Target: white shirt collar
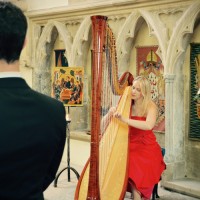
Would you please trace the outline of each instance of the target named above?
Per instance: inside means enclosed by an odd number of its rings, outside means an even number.
[[[18,77],[22,77],[20,72],[0,72],[0,78],[9,78]]]

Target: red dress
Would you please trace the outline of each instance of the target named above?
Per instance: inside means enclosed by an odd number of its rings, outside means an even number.
[[[156,143],[156,138],[152,130],[143,130],[129,126],[129,135],[130,139],[129,148],[129,180],[134,187],[140,192],[142,196],[148,199],[150,199],[150,198],[154,185],[159,182],[162,173],[166,166],[163,160],[162,154],[161,152],[161,148],[157,142]],[[147,119],[144,117],[131,116],[131,119],[144,121]]]

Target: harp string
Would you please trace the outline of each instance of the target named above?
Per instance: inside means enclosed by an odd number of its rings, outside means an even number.
[[[108,181],[109,179],[109,178],[105,176],[107,168],[104,166],[107,166],[109,161],[110,156],[112,152],[113,146],[114,145],[118,130],[119,126],[119,123],[117,119],[113,117],[109,119],[109,124],[106,129],[100,141],[99,151],[100,153],[100,158],[99,162],[100,166],[100,190],[102,189],[101,187],[106,187],[106,183],[104,181],[105,177]],[[117,111],[121,113],[122,113],[127,101],[127,99],[130,95],[130,89],[126,89],[121,99],[120,100],[120,106],[117,106]],[[114,163],[111,164],[113,164],[113,168],[116,167]]]
[[[110,108],[112,107],[116,107],[119,98],[117,98],[115,94],[112,92],[114,92],[112,84],[114,82],[113,77],[115,78],[114,74],[111,73],[116,73],[118,69],[115,69],[113,72],[112,68],[118,68],[117,67],[116,56],[116,49],[115,42],[113,42],[114,37],[112,32],[110,28],[107,29],[106,40],[104,55],[105,53],[104,57],[103,55],[105,65],[103,67],[102,74],[103,80],[102,101],[101,108],[102,106],[104,112],[101,117],[102,122],[101,126],[101,138],[99,148],[100,155],[99,164],[100,175],[99,179],[100,183],[100,190],[102,190],[102,187],[106,185],[105,183],[104,185],[105,176],[107,168],[104,166],[107,166],[109,161],[110,156],[112,152],[112,148],[115,141],[118,127],[118,123],[116,123],[116,119],[111,116],[107,116]],[[121,113],[126,101],[126,98],[123,98],[121,104],[122,104],[121,108],[117,108],[121,110],[117,110]]]
[[[111,71],[109,68],[112,66],[112,62],[110,62],[111,55],[110,54],[110,37],[107,31],[105,40],[106,42],[104,48],[104,57],[103,55],[104,63],[102,73],[102,83],[103,85],[101,106],[102,110],[101,122],[102,120],[101,127],[101,139],[99,147],[100,155],[100,159],[99,166],[101,177],[105,176],[105,170],[104,166],[106,166],[108,162],[109,158],[109,150],[111,146],[112,142],[112,135],[110,134],[104,135],[106,129],[111,120],[112,116],[109,116],[109,109],[113,106],[113,102],[112,97],[113,95],[111,87],[112,80],[112,76]],[[103,183],[103,179],[101,178],[100,179],[100,189]],[[110,127],[111,132],[113,132],[114,127]]]
[[[114,39],[114,35],[108,25],[106,16],[97,16],[91,16],[92,22],[93,56],[92,59],[92,109],[91,132],[91,146],[90,159],[84,168],[77,186],[75,195],[75,199],[82,200],[100,199],[105,200],[115,200],[117,199],[122,200],[124,196],[126,187],[127,177],[127,162],[128,154],[127,150],[128,142],[128,127],[117,122],[115,118],[108,117],[105,121],[106,112],[108,112],[109,108],[118,104],[117,110],[122,113],[127,118],[130,108],[130,98],[126,101],[124,97],[120,97],[119,105],[118,103],[119,97],[116,95],[122,95],[127,85],[130,85],[133,79],[132,75],[128,72],[125,72],[119,80],[118,72],[115,41]],[[103,113],[103,108],[107,110]],[[107,73],[102,73],[102,71]]]

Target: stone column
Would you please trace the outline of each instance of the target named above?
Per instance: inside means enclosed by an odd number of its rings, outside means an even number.
[[[164,159],[167,166],[167,168],[162,176],[162,185],[165,186],[165,181],[172,180],[173,180],[173,172],[174,154],[174,150],[173,123],[173,101],[174,87],[174,83],[175,75],[173,74],[167,74],[164,76],[165,80],[165,97],[166,95],[165,103],[166,101],[165,110],[165,145],[166,153]]]
[[[167,74],[164,76],[165,80],[165,84],[166,92],[165,90],[166,98],[165,115],[166,116],[165,133],[165,147],[166,151],[165,160],[166,163],[172,163],[174,159],[173,151],[174,147],[173,127],[173,92],[175,75],[173,74]]]

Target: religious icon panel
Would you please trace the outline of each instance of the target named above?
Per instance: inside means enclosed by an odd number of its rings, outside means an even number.
[[[157,54],[156,51],[158,50],[158,46],[147,46],[145,47],[137,47],[137,74],[145,76],[150,81],[151,87],[151,93],[152,99],[157,105],[159,109],[159,115],[156,124],[154,128],[155,131],[164,132],[165,132],[165,84],[163,75],[164,73],[164,67],[160,58]]]
[[[52,74],[52,97],[53,97],[63,102],[65,106],[82,106],[83,104],[83,79],[84,71],[83,67],[54,67]]]

